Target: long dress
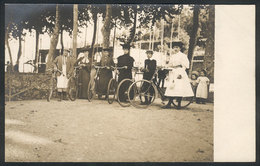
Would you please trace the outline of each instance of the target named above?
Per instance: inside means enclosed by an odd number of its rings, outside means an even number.
[[[83,59],[79,61],[78,62],[77,65],[84,65],[83,67],[79,69],[79,98],[85,99],[89,96],[87,94],[88,86],[90,78],[90,67],[88,63],[89,63],[88,59],[84,57]],[[79,60],[80,56],[79,55],[78,60]]]
[[[98,95],[105,95],[107,93],[107,89],[108,85],[109,82],[112,77],[112,70],[110,69],[101,69],[99,75],[98,87],[97,91]],[[101,64],[101,66],[109,66],[107,67],[115,66],[115,65],[112,58],[109,56],[103,55],[100,62]]]
[[[116,59],[118,59],[118,63],[117,66],[120,67],[127,66],[127,69],[120,69],[119,71],[118,80],[119,84],[123,79],[129,78],[127,79],[132,79],[132,68],[134,64],[134,60],[129,54],[125,54],[120,56]],[[130,82],[125,82],[127,83],[122,84],[122,86],[119,91],[119,97],[121,101],[125,101],[127,98],[127,96],[125,94],[126,91],[130,85]]]
[[[194,96],[190,82],[190,81],[187,74],[185,70],[188,68],[189,68],[189,62],[187,57],[188,56],[180,52],[177,53],[172,55],[171,54],[170,60],[168,66],[169,68],[174,68],[171,71],[169,71],[169,75],[167,79],[166,80],[166,89],[165,96],[168,97],[190,97]],[[181,64],[181,67],[177,67],[176,66],[180,66]],[[172,67],[176,67],[176,68],[175,68]]]
[[[208,95],[208,89],[209,79],[207,77],[203,76],[203,78],[201,75],[199,78],[198,76],[197,82],[198,84],[196,93],[196,97],[199,98],[207,99]]]

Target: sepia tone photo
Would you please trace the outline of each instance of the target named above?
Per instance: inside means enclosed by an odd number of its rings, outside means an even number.
[[[213,162],[214,150],[213,136],[214,112],[214,73],[215,51],[215,5],[140,4],[5,4],[5,162]]]

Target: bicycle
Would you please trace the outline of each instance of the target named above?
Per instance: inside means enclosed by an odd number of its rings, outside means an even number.
[[[131,98],[132,96],[131,97],[132,93],[133,92],[128,90],[130,85],[134,82],[135,82],[135,78],[136,72],[135,70],[139,68],[133,67],[132,70],[134,72],[134,76],[133,79],[128,79],[130,78],[123,79],[119,84],[117,88],[116,94],[117,96],[117,100],[119,104],[123,107],[127,107],[131,105],[128,94],[129,92],[130,96]],[[123,98],[120,98],[120,96],[123,96]]]
[[[128,90],[128,97],[130,100],[131,105],[137,108],[145,108],[152,104],[159,93],[159,95],[162,101],[166,101],[164,100],[168,97],[164,96],[165,90],[159,87],[158,83],[155,79],[153,75],[153,78],[150,80],[145,80],[143,79],[135,82],[131,84]],[[191,104],[193,100],[193,97],[176,97],[173,101],[173,103],[174,107],[178,107],[178,102],[180,102],[180,108],[185,108]],[[133,96],[134,97],[130,98],[130,90],[134,91],[133,92]],[[167,68],[166,69],[168,70],[172,70],[173,69]],[[144,102],[148,100],[146,99],[149,99],[148,102]],[[156,74],[155,72],[154,76]]]
[[[109,104],[112,104],[114,101],[116,97],[118,84],[118,70],[126,68],[124,67],[110,67],[114,70],[115,76],[114,74],[114,78],[111,78],[108,84],[107,93],[107,100]]]
[[[49,89],[47,91],[47,101],[50,102],[51,98],[54,96],[57,96],[57,92],[56,95],[53,94],[56,92],[57,88],[56,83],[57,85],[57,80],[56,75],[58,71],[60,74],[63,74],[62,71],[61,71],[58,69],[47,69],[46,71],[48,72],[49,70],[52,74],[52,76],[51,76]]]
[[[78,96],[78,94],[79,86],[80,86],[78,81],[79,77],[78,73],[79,74],[78,68],[79,69],[83,66],[81,65],[77,66],[75,66],[73,72],[72,76],[69,78],[68,85],[68,96],[71,101],[75,101]]]
[[[96,91],[98,88],[99,72],[101,68],[102,69],[107,68],[107,66],[95,66],[94,64],[94,68],[97,69],[94,77],[94,81],[91,81],[91,78],[88,85],[87,95],[88,93],[87,97],[89,102],[92,101],[92,100],[96,94]]]

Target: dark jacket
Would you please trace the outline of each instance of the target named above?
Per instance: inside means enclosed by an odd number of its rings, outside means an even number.
[[[122,55],[117,58],[118,60],[118,62],[117,66],[120,67],[127,66],[127,69],[120,69],[119,72],[119,76],[118,80],[119,82],[126,78],[132,79],[132,69],[134,61],[134,60],[129,54],[126,54]]]
[[[143,79],[150,80],[151,80],[155,72],[156,68],[156,60],[154,60],[146,59],[145,61],[144,70]]]
[[[75,61],[70,57],[67,57],[66,62],[66,75],[68,76],[72,75],[74,69],[74,65]],[[59,57],[56,57],[54,61],[53,60],[54,65],[56,65],[59,70],[62,71],[62,56],[57,56]],[[57,75],[59,76],[60,74],[58,71]]]

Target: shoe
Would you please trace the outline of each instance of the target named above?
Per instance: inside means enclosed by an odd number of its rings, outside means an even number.
[[[166,109],[168,109],[172,107],[170,105],[166,105],[161,108]]]

